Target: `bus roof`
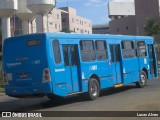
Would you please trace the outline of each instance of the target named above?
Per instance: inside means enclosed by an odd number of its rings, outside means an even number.
[[[121,35],[105,34],[85,34],[69,33],[33,33],[35,34],[31,34],[16,36],[9,38],[8,38],[5,40],[16,39],[23,36],[24,37],[31,38],[29,37],[33,38],[32,37],[36,38],[34,37],[41,35],[39,36],[44,36],[58,38],[70,38],[71,40],[71,38],[75,39],[73,38],[80,39],[92,39],[90,38],[97,39],[108,39],[106,38],[111,39],[126,39],[130,40],[128,39],[134,40],[132,39],[147,40],[153,40],[153,37],[147,36],[139,36],[125,35]]]

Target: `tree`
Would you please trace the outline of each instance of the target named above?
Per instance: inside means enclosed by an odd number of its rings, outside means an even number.
[[[2,31],[0,29],[0,54],[2,51]],[[1,61],[1,57],[0,59]]]
[[[70,29],[66,27],[62,29],[61,32],[69,33],[74,32],[70,30],[68,30]]]
[[[159,65],[160,63],[160,51],[159,53],[160,49],[160,20],[156,19],[148,19],[146,23],[146,24],[145,28],[144,28],[147,35],[152,36],[154,37],[154,41],[156,44],[156,48],[158,61]]]
[[[0,40],[2,37],[2,31],[0,29]]]
[[[160,20],[156,19],[149,19],[146,21],[146,25],[144,29],[145,29],[145,33],[150,36],[154,36],[155,37],[160,35]]]

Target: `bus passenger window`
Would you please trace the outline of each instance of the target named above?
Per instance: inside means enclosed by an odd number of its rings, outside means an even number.
[[[53,40],[52,45],[53,45],[53,49],[55,62],[56,64],[60,64],[61,63],[61,59],[60,48],[58,40]]]
[[[76,46],[71,46],[70,51],[71,49],[71,54],[72,66],[74,66],[78,65],[78,51]]]
[[[63,46],[63,50],[64,62],[65,66],[69,66],[69,61],[68,50],[68,46]]]
[[[122,41],[121,46],[122,44],[122,50],[123,58],[127,59],[130,58],[134,58],[136,55],[134,47],[134,42],[132,41]]]
[[[143,57],[147,56],[146,47],[146,45],[144,41],[141,41],[137,43],[138,51],[138,55],[139,57]]]
[[[120,46],[121,45],[115,45],[116,58],[116,61],[120,61],[121,59]]]
[[[97,59],[100,60],[104,60],[108,59],[107,49],[106,42],[107,41],[98,41],[94,42],[96,43],[96,49]]]
[[[96,59],[94,49],[94,45],[92,40],[87,40],[83,41],[80,41],[81,55],[83,61],[85,62],[94,61]]]
[[[114,59],[114,46],[112,45],[110,45],[110,50],[111,58],[112,62],[116,61]]]

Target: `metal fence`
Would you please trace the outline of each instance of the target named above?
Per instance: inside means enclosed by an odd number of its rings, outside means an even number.
[[[2,78],[0,78],[0,92],[3,92],[4,91],[4,87]]]
[[[2,67],[1,68],[2,64],[0,60],[0,92],[3,92],[4,91],[3,87],[4,88],[3,80]]]

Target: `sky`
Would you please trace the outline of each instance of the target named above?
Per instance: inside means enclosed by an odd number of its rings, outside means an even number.
[[[107,5],[108,1],[109,1],[111,0],[57,0],[57,6],[56,6],[57,8],[61,7],[65,7],[67,6],[72,7],[76,9],[77,9],[77,15],[80,16],[87,18],[92,20],[93,25],[98,24],[104,24],[108,23],[110,19],[108,17],[108,10]],[[68,3],[66,2],[68,1]]]

